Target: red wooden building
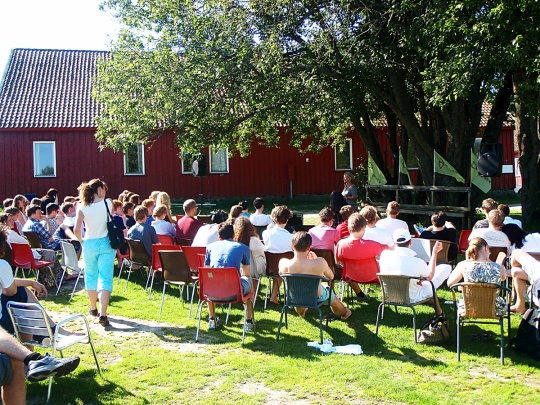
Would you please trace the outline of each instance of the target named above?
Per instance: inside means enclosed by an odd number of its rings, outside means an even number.
[[[367,155],[359,136],[350,134],[344,153],[327,146],[320,154],[308,153],[303,155],[289,145],[289,137],[283,129],[279,148],[269,149],[254,143],[250,157],[243,158],[238,155],[228,158],[225,149],[210,154],[208,161],[209,174],[201,179],[192,175],[190,162],[183,162],[170,134],[164,135],[151,145],[134,147],[124,154],[107,149],[101,151],[94,137],[95,129],[94,119],[99,107],[91,96],[91,81],[96,72],[96,61],[109,55],[105,51],[90,51],[15,49],[11,54],[0,87],[0,164],[3,174],[0,184],[0,198],[12,197],[18,193],[43,195],[50,187],[57,188],[61,195],[76,195],[78,186],[82,181],[97,177],[103,178],[109,185],[110,195],[116,195],[126,188],[146,197],[153,189],[166,191],[174,198],[197,197],[202,190],[205,197],[307,194],[326,194],[335,189],[344,172],[356,164],[358,157]],[[504,165],[513,165],[514,152],[512,128],[505,128],[501,137],[505,150]],[[515,176],[511,173],[495,179],[494,189],[514,189]],[[392,162],[390,151],[384,134],[385,128],[378,128],[380,144],[387,162]]]

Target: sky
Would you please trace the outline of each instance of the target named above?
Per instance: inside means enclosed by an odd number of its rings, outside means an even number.
[[[0,0],[0,78],[4,71],[11,51],[15,48],[50,49],[103,50],[108,50],[110,41],[116,38],[119,25],[109,12],[99,11],[100,0]]]

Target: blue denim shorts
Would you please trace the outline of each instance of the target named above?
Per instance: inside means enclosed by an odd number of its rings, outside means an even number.
[[[10,383],[13,375],[12,365],[9,356],[3,353],[0,353],[0,386],[2,386]]]

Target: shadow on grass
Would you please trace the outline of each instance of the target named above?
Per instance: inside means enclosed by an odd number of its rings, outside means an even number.
[[[95,404],[110,403],[110,398],[116,397],[123,398],[124,402],[129,402],[128,398],[137,398],[137,403],[146,404],[150,404],[149,400],[141,396],[140,392],[134,393],[111,381],[106,378],[103,379],[98,375],[96,370],[85,370],[72,376],[70,375],[54,379],[51,394],[51,398],[49,404],[57,404],[76,403]],[[46,400],[48,383],[48,379],[40,383],[27,384],[27,404],[43,404]],[[73,397],[73,387],[76,386],[77,397]]]

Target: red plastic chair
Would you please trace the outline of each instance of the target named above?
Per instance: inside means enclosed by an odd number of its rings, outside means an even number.
[[[235,267],[220,268],[199,267],[199,301],[197,309],[198,315],[198,323],[195,340],[197,343],[199,334],[202,312],[202,306],[204,302],[225,305],[240,303],[244,304],[244,319],[242,339],[242,345],[244,342],[246,326],[247,305],[251,305],[253,310],[253,303],[254,293],[252,289],[245,297],[242,293],[242,289],[239,272]],[[227,324],[229,312],[224,323]]]
[[[198,247],[186,246],[182,246],[182,249],[184,252],[190,268],[193,273],[197,273],[200,266],[199,263],[198,254],[206,254],[206,247]]]
[[[472,232],[472,230],[469,230],[465,229],[461,231],[458,244],[458,248],[460,253],[465,253],[469,245],[468,239],[470,235]]]
[[[158,239],[159,243],[160,243],[163,245],[173,245],[175,244],[175,240],[172,236],[168,235],[159,235],[159,234],[157,235]]]
[[[149,298],[151,297],[154,280],[156,271],[158,272],[162,271],[162,267],[160,257],[158,252],[162,250],[181,250],[180,246],[172,244],[152,244],[152,264],[148,276],[147,282],[145,288],[148,288],[148,284],[150,281],[150,287],[148,297]]]
[[[206,255],[201,253],[197,254],[197,255],[199,266],[200,267],[204,267],[205,263],[205,259]]]
[[[19,269],[35,270],[37,280],[39,277],[39,271],[43,268],[48,267],[53,277],[58,288],[58,285],[52,269],[54,262],[39,260],[34,259],[33,253],[29,245],[25,244],[15,243],[11,243],[12,255],[12,264],[16,267],[15,276],[16,276]],[[24,276],[24,270],[23,272],[23,278]]]
[[[379,272],[379,265],[375,257],[359,260],[343,259],[343,267],[342,280],[347,283],[371,284],[376,285],[380,283],[377,275]]]
[[[129,261],[130,253],[129,249],[130,248],[126,249],[126,254],[122,255],[119,249],[117,249],[116,256],[119,268],[118,278],[119,280],[125,263],[129,265]]]

